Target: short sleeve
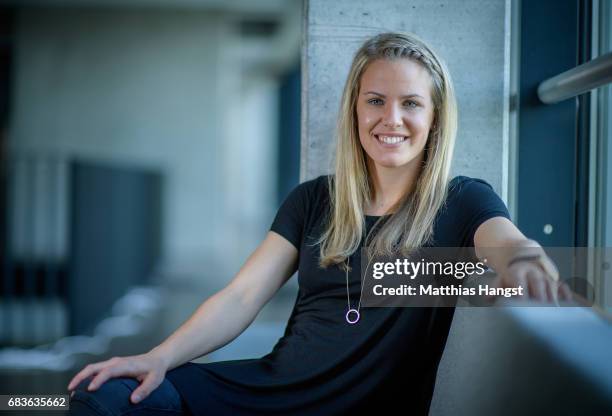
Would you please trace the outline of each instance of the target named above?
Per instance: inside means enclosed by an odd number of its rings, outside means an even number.
[[[308,189],[310,185],[310,181],[297,185],[288,195],[284,200],[278,210],[269,231],[274,231],[285,238],[299,250],[301,244],[309,201],[309,194]]]
[[[470,247],[474,247],[474,235],[479,226],[488,219],[500,216],[510,219],[510,214],[505,204],[495,192],[489,183],[481,179],[464,177],[459,177],[457,183],[458,214],[456,218],[461,226],[461,230],[464,245]]]

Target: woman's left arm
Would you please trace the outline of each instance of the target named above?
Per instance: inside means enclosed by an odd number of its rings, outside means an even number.
[[[504,217],[493,217],[482,223],[477,229],[474,235],[474,245],[478,259],[486,259],[487,265],[494,269],[497,274],[498,284],[503,287],[523,287],[523,297],[529,297],[544,302],[554,302],[557,298],[566,299],[571,299],[569,288],[565,285],[558,286],[559,278],[557,268],[537,242],[529,239],[508,219]]]

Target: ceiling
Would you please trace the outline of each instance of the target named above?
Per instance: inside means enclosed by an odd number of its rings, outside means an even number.
[[[281,13],[285,10],[290,3],[300,2],[300,0],[181,0],[0,0],[0,5],[22,7],[109,7],[116,8],[120,7],[133,8],[149,8],[188,9],[208,11],[236,13],[276,14]]]

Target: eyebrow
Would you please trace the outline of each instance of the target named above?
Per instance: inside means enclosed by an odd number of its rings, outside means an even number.
[[[424,97],[418,94],[412,93],[414,94],[403,95],[405,96],[399,97],[403,99],[408,98],[418,97],[424,99],[426,99]],[[363,93],[364,95],[371,94],[379,96],[383,98],[386,98],[385,95],[379,93],[374,91],[368,91]]]

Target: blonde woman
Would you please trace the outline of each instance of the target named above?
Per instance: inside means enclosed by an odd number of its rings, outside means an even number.
[[[76,391],[71,402],[73,414],[99,414],[304,415],[354,414],[369,411],[381,411],[400,402],[410,414],[427,414],[439,363],[453,315],[454,308],[361,308],[360,249],[368,236],[367,245],[377,253],[427,246],[456,247],[505,247],[509,249],[489,257],[489,265],[500,273],[500,286],[528,288],[526,296],[549,301],[555,292],[554,273],[545,256],[515,257],[522,247],[540,247],[526,238],[511,222],[505,205],[485,181],[466,177],[448,178],[457,127],[457,107],[450,76],[443,61],[422,41],[410,34],[384,33],[367,40],[355,54],[343,93],[338,126],[335,172],[302,183],[291,192],[278,211],[269,233],[228,286],[204,302],[189,320],[159,346],[142,355],[116,358],[87,366],[74,377],[67,388]],[[284,335],[270,353],[260,358],[199,364],[188,362],[228,344],[246,329],[266,303],[297,269],[300,289]]]

